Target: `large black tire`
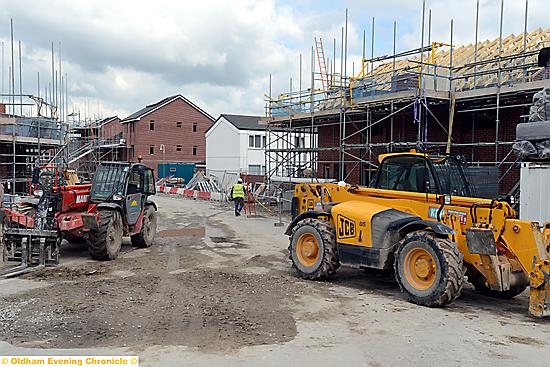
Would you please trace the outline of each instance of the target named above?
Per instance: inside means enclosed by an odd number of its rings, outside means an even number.
[[[99,213],[100,219],[97,231],[91,230],[89,234],[88,243],[89,252],[92,258],[96,260],[112,260],[117,258],[122,244],[123,228],[122,218],[119,212],[115,210],[100,210]]]
[[[140,232],[136,234],[131,236],[131,241],[132,245],[136,247],[145,248],[149,247],[153,244],[156,233],[157,227],[157,213],[153,205],[147,205],[144,210],[143,221],[142,226]]]
[[[340,266],[336,242],[334,229],[328,221],[319,219],[305,219],[297,224],[293,230],[290,239],[290,244],[288,249],[290,253],[290,259],[299,276],[304,279],[317,280],[326,279],[333,275]]]
[[[522,271],[517,273],[512,273],[518,277],[516,284],[512,286],[509,290],[505,291],[500,291],[492,290],[486,285],[485,280],[482,276],[469,276],[468,278],[469,282],[473,285],[475,290],[480,293],[490,297],[502,299],[510,299],[524,292],[529,285],[529,280],[526,275]]]
[[[410,233],[401,242],[396,253],[394,266],[396,279],[400,286],[401,290],[405,292],[411,302],[430,307],[441,307],[450,303],[460,296],[464,280],[463,256],[453,242],[446,238],[441,238],[431,231],[423,230]]]

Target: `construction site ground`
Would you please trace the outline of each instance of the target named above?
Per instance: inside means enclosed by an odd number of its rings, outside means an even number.
[[[265,214],[252,218],[245,216],[235,217],[229,203],[198,201],[166,196],[155,196],[159,209],[159,226],[156,244],[149,249],[133,249],[126,240],[121,256],[113,262],[97,262],[90,260],[83,245],[63,245],[61,266],[0,282],[0,355],[85,355],[139,355],[141,366],[239,366],[317,366],[346,364],[351,366],[440,365],[488,365],[515,366],[525,362],[531,366],[547,366],[550,359],[550,321],[528,317],[528,292],[510,300],[498,300],[481,295],[468,286],[457,301],[444,309],[432,309],[408,303],[391,275],[341,268],[333,279],[325,282],[301,280],[295,276],[288,259],[288,237],[283,234],[285,228],[273,226],[279,218]]]

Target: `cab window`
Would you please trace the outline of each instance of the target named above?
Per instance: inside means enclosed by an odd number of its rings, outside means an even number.
[[[435,183],[424,158],[413,156],[398,156],[396,157],[389,157],[384,160],[379,170],[376,180],[375,188],[391,190],[414,192],[434,192],[435,188]]]
[[[127,194],[135,194],[141,192],[141,175],[139,171],[131,171],[129,177],[128,185]]]
[[[156,192],[155,187],[155,183],[154,179],[153,172],[150,168],[145,171],[144,182],[144,190],[149,194],[155,194]]]

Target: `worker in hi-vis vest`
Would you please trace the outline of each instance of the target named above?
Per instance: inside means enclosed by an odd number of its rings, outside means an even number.
[[[245,187],[241,178],[238,178],[237,183],[234,184],[231,190],[231,194],[230,195],[232,200],[234,200],[235,215],[238,216],[242,215],[240,213],[244,206],[244,202],[245,192],[246,192]]]

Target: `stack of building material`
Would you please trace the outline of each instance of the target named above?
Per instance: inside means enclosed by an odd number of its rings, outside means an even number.
[[[514,151],[523,160],[550,160],[550,87],[547,87],[533,95],[533,104],[530,109],[529,122],[518,124],[516,128],[516,141],[513,146]]]
[[[169,176],[161,178],[156,181],[156,185],[159,186],[164,184]]]
[[[186,189],[191,190],[195,190],[203,192],[218,193],[223,192],[219,185],[213,177],[207,177],[203,171],[197,171],[190,181],[185,187]]]
[[[229,193],[232,187],[237,181],[240,176],[240,173],[230,171],[220,170],[207,170],[207,174],[210,180],[214,180],[225,194]]]

